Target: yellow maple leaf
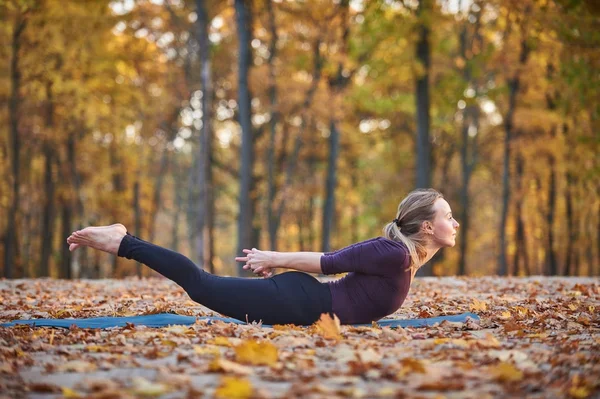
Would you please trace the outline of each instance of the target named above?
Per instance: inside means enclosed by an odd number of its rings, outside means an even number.
[[[487,305],[486,303],[475,298],[473,298],[473,302],[470,306],[470,310],[473,311],[486,311],[487,309]]]
[[[261,342],[250,340],[242,343],[234,348],[236,355],[236,359],[239,363],[258,365],[266,365],[273,366],[277,364],[278,358],[278,350],[276,346],[269,342]]]
[[[253,387],[250,381],[244,378],[228,377],[223,377],[220,386],[216,389],[214,393],[215,397],[222,398],[248,398],[252,396],[253,392]]]
[[[502,382],[515,382],[519,381],[523,379],[523,372],[517,368],[513,364],[506,362],[500,362],[499,364],[490,368],[490,372],[495,379]]]
[[[327,313],[323,313],[318,321],[314,325],[317,333],[318,333],[325,338],[328,339],[340,340],[342,338],[341,333],[341,324],[339,319],[336,314],[332,319]]]
[[[511,318],[512,316],[510,312],[511,311],[505,311],[500,314],[499,318],[506,320]]]

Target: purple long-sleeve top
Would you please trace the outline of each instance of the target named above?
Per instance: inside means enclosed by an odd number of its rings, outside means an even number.
[[[331,292],[333,313],[337,315],[342,324],[369,323],[395,312],[402,305],[409,291],[411,277],[409,252],[404,244],[382,237],[378,237],[351,245],[337,251],[325,253],[320,259],[321,269],[324,274],[335,274],[349,272],[345,277],[328,283]]]

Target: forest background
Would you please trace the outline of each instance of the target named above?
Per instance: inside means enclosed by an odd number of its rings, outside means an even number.
[[[134,263],[92,250],[67,251],[66,237],[77,228],[122,222],[132,234],[185,254],[214,274],[245,274],[232,259],[246,247],[287,251],[329,251],[381,234],[382,227],[394,218],[399,201],[415,187],[433,187],[444,193],[461,225],[456,247],[440,252],[420,274],[600,275],[600,7],[594,0],[354,0],[256,1],[161,0],[0,0],[0,242],[0,258],[4,277],[100,278],[133,275],[148,276],[155,272]]]

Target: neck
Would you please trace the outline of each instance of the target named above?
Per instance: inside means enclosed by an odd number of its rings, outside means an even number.
[[[426,264],[437,252],[440,248],[432,245],[431,244],[427,244],[425,248],[426,248],[426,255],[424,259],[422,261],[422,265]],[[416,270],[412,270],[414,271],[411,271],[411,285],[415,275],[416,274]]]
[[[423,260],[422,264],[424,264],[431,260],[432,257],[439,251],[440,247],[436,246],[434,246],[431,244],[427,244],[426,247],[426,255],[424,259]]]

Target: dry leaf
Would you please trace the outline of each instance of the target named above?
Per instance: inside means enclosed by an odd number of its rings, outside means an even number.
[[[252,340],[241,343],[234,348],[236,355],[236,361],[246,364],[261,365],[266,365],[273,366],[277,364],[278,358],[278,350],[276,346],[268,342],[260,342]]]
[[[215,397],[220,398],[248,398],[252,396],[254,390],[251,382],[246,379],[242,378],[228,377],[223,377],[220,385],[215,391]]]
[[[314,325],[317,332],[322,336],[327,339],[342,340],[341,331],[341,324],[339,319],[336,314],[332,319],[327,313],[323,313],[318,321]]]
[[[132,380],[132,385],[131,392],[137,395],[146,396],[159,396],[169,392],[171,389],[168,385],[161,383],[155,383],[148,380],[142,377],[134,377]]]
[[[232,373],[242,375],[248,375],[253,373],[252,368],[240,364],[220,357],[214,359],[209,365],[208,369],[212,372],[219,372]]]
[[[523,380],[523,372],[510,363],[506,362],[501,362],[494,366],[490,367],[489,371],[494,378],[495,379],[502,382],[517,382]]]
[[[84,372],[95,371],[98,367],[94,364],[86,361],[78,360],[73,360],[65,363],[61,364],[57,367],[57,370],[63,372]]]
[[[218,346],[232,347],[233,345],[227,337],[226,337],[219,336],[207,341],[206,343]]]
[[[470,306],[470,311],[474,312],[479,311],[485,311],[487,310],[487,306],[486,302],[481,301],[475,298],[473,298],[473,301],[471,305]]]
[[[402,378],[408,374],[413,373],[418,373],[422,374],[426,373],[426,369],[425,365],[422,360],[411,358],[406,358],[399,360],[402,367],[395,377]]]
[[[62,387],[62,392],[63,398],[69,399],[72,398],[79,398],[84,397],[76,391],[70,388],[66,387]]]

